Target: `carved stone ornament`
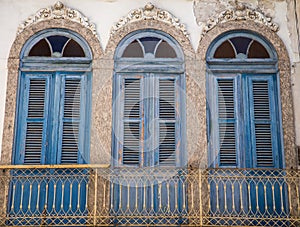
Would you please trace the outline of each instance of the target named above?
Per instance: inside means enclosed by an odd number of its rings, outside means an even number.
[[[254,9],[252,9],[243,4],[236,4],[235,8],[226,10],[220,13],[218,17],[212,17],[207,21],[202,33],[202,37],[209,31],[214,28],[217,24],[224,23],[230,21],[234,21],[251,20],[258,23],[263,24],[268,27],[273,31],[276,32],[279,30],[279,26],[276,23],[272,22],[272,18],[266,16],[262,13]]]
[[[21,24],[19,25],[18,29],[17,34],[20,34],[26,28],[31,25],[39,22],[44,20],[55,19],[65,19],[73,21],[78,23],[91,30],[94,35],[98,38],[95,25],[93,23],[89,22],[88,18],[83,15],[78,11],[74,9],[68,8],[62,3],[63,2],[57,1],[53,6],[39,10],[36,14],[31,16],[25,21]]]
[[[120,19],[116,24],[112,27],[111,34],[112,35],[121,28],[125,26],[125,25],[136,21],[145,20],[158,20],[169,24],[173,26],[182,31],[182,32],[188,39],[189,35],[185,27],[185,25],[181,24],[179,19],[175,17],[170,13],[156,7],[151,3],[147,3],[144,8],[141,8],[133,10],[125,17]]]

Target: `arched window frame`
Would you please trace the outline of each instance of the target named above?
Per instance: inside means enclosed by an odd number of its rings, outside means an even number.
[[[161,31],[152,29],[145,29],[132,32],[123,38],[120,42],[115,52],[114,61],[114,75],[113,98],[113,122],[112,155],[112,166],[125,166],[130,167],[130,165],[125,165],[120,162],[120,153],[122,141],[117,140],[122,134],[120,127],[121,122],[120,115],[123,101],[120,97],[122,93],[120,88],[121,86],[120,78],[133,75],[134,73],[143,75],[148,80],[152,80],[155,74],[160,78],[168,78],[168,75],[172,76],[177,75],[177,91],[179,95],[176,99],[180,107],[177,109],[179,118],[178,128],[176,137],[179,138],[180,142],[176,148],[176,152],[180,152],[176,154],[176,166],[185,166],[187,161],[185,146],[186,137],[185,139],[185,116],[184,112],[185,100],[185,78],[184,55],[179,45],[175,39],[169,35]],[[165,40],[174,50],[177,56],[176,58],[161,58],[149,57],[149,55],[145,55],[144,58],[134,58],[122,57],[122,55],[128,45],[135,40],[144,37],[153,37]],[[152,159],[149,164],[140,163],[138,166],[143,167],[148,165],[153,166],[157,165]],[[141,95],[144,92],[150,93],[151,91],[147,89],[141,92]],[[135,168],[138,165],[134,165]]]
[[[271,72],[277,73],[278,70],[277,65],[277,55],[275,50],[267,40],[263,37],[254,32],[245,30],[240,30],[238,31],[233,31],[227,32],[221,35],[215,40],[211,44],[207,50],[206,61],[208,68],[215,71],[225,71],[229,70],[234,71],[239,71],[242,69],[249,72],[253,71],[248,66],[252,65],[260,67],[254,70],[254,71],[265,70]],[[219,46],[225,41],[235,37],[239,37],[240,36],[244,36],[248,38],[252,39],[258,42],[263,45],[269,54],[270,58],[225,58],[227,59],[219,58],[214,58],[214,54]]]
[[[86,65],[90,65],[92,57],[92,53],[90,48],[84,39],[79,34],[66,29],[61,28],[59,29],[46,29],[36,33],[27,41],[22,49],[20,56],[21,58],[20,67],[21,65],[21,70],[28,68],[35,69],[36,67],[41,68],[43,67],[48,70],[58,70],[64,67],[74,70],[83,70],[92,68]],[[78,43],[82,47],[86,57],[56,57],[50,56],[52,57],[36,56],[28,56],[31,49],[36,44],[41,40],[45,38],[54,35],[59,35],[67,37],[72,39]],[[70,63],[72,67],[68,66]],[[66,64],[64,66],[61,64]]]
[[[249,78],[268,80],[272,81],[272,97],[270,97],[273,107],[272,113],[277,124],[275,131],[277,140],[273,156],[273,164],[272,168],[283,168],[285,165],[284,159],[282,123],[280,91],[280,85],[277,54],[274,48],[267,39],[255,32],[247,30],[232,30],[219,35],[209,46],[206,53],[206,60],[207,70],[206,74],[207,100],[207,124],[208,146],[208,155],[209,167],[222,167],[259,168],[260,166],[253,160],[256,156],[253,151],[247,154],[241,153],[255,145],[247,145],[246,138],[251,139],[254,133],[252,128],[252,135],[247,134],[251,126],[249,126],[250,116],[254,112],[248,113],[244,104],[249,101],[249,93],[245,94],[246,92],[250,92],[250,84],[252,84],[252,79],[246,79]],[[212,123],[217,116],[213,113],[216,109],[217,101],[217,90],[216,85],[212,78],[215,77],[233,78],[234,83],[235,103],[237,109],[238,127],[241,134],[236,136],[237,142],[236,165],[220,165],[220,160],[218,149],[215,145],[217,141],[216,130],[213,125],[217,123]],[[255,40],[260,43],[267,51],[270,57],[268,58],[214,58],[214,54],[219,46],[225,41],[231,38],[242,36]]]
[[[143,30],[138,32],[134,32],[130,34],[123,38],[119,44],[114,56],[115,64],[115,71],[120,71],[124,72],[129,71],[136,71],[140,70],[144,72],[147,71],[156,72],[154,71],[161,72],[165,71],[170,73],[172,70],[176,72],[184,72],[184,64],[183,66],[184,59],[182,51],[179,47],[175,40],[169,35],[157,30],[147,29],[149,30]],[[177,58],[160,58],[150,57],[146,55],[144,58],[122,58],[122,55],[128,45],[136,39],[142,38],[145,37],[154,37],[165,40],[174,50],[176,52]],[[154,64],[159,65],[159,68],[154,68],[152,67]]]
[[[92,52],[89,46],[82,36],[77,33],[67,29],[61,28],[50,29],[46,29],[36,33],[25,42],[20,54],[20,61],[18,85],[16,113],[16,120],[14,138],[12,162],[15,164],[25,164],[25,151],[20,150],[23,142],[21,136],[25,127],[24,104],[25,92],[29,92],[28,84],[29,78],[45,80],[46,85],[45,98],[45,107],[45,118],[47,122],[43,134],[43,147],[47,147],[41,153],[41,160],[31,164],[51,164],[74,163],[75,160],[67,159],[63,162],[62,158],[61,141],[56,142],[53,140],[63,136],[62,130],[64,117],[62,100],[65,96],[64,92],[66,81],[80,81],[80,118],[79,122],[80,138],[78,138],[78,155],[76,163],[89,163],[89,149],[91,101],[91,83],[92,75],[91,70],[92,56]],[[65,36],[74,40],[82,47],[86,57],[52,57],[28,56],[32,47],[41,40],[51,35],[58,35]],[[61,122],[57,123],[56,116]],[[49,142],[50,136],[52,143]],[[53,96],[51,100],[50,96]]]

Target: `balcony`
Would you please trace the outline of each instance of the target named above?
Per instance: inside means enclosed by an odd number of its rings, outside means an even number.
[[[113,169],[102,165],[72,165],[28,166],[1,166],[0,185],[0,225],[55,226],[174,226],[300,226],[300,171],[296,170],[261,169],[199,169],[149,168],[117,168]]]

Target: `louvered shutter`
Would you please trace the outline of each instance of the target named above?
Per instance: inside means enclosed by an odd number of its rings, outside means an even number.
[[[235,78],[230,78],[222,79],[218,78],[217,81],[217,107],[218,129],[218,136],[217,134],[218,139],[219,149],[218,148],[219,154],[219,166],[237,166],[237,145],[236,136],[237,126],[236,105]]]
[[[141,125],[142,121],[140,96],[141,86],[141,78],[124,78],[123,81],[123,93],[124,97],[123,102],[123,142],[122,146],[123,150],[122,157],[122,164],[127,165],[140,165],[140,156],[142,152],[140,149],[142,144],[141,137]]]
[[[21,110],[22,119],[20,119],[22,123],[21,138],[22,143],[21,146],[16,148],[17,149],[21,148],[23,150],[21,152],[17,152],[23,157],[17,161],[26,164],[44,164],[44,157],[46,150],[46,136],[48,112],[49,94],[49,80],[51,75],[46,74],[42,75],[29,75],[23,74],[22,76],[24,80],[23,102],[23,106]]]
[[[85,108],[83,108],[83,104],[85,104],[85,96],[84,92],[85,84],[85,77],[81,75],[61,75],[62,82],[61,89],[60,119],[60,125],[59,129],[60,137],[59,146],[60,148],[58,154],[60,154],[60,164],[73,163],[79,163],[80,155],[82,151],[82,145],[84,138],[84,126],[82,122],[84,122]]]
[[[274,105],[273,100],[273,82],[271,77],[267,77],[261,78],[249,77],[250,83],[250,87],[249,98],[251,107],[250,108],[250,115],[252,139],[252,145],[256,159],[256,167],[274,167],[273,147],[277,142],[272,140],[275,135],[272,128],[276,128],[273,115],[271,110]]]
[[[175,98],[176,92],[175,93],[176,85],[176,79],[159,79],[159,164],[162,165],[175,166],[176,164],[176,105],[176,96]]]

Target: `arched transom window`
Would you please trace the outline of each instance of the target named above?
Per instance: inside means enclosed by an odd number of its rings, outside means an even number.
[[[124,58],[131,58],[129,57],[138,58],[152,57],[157,58],[175,58],[178,56],[173,48],[168,42],[163,39],[157,37],[149,36],[148,37],[144,37],[138,38],[134,40],[127,46],[122,54],[123,59]]]

